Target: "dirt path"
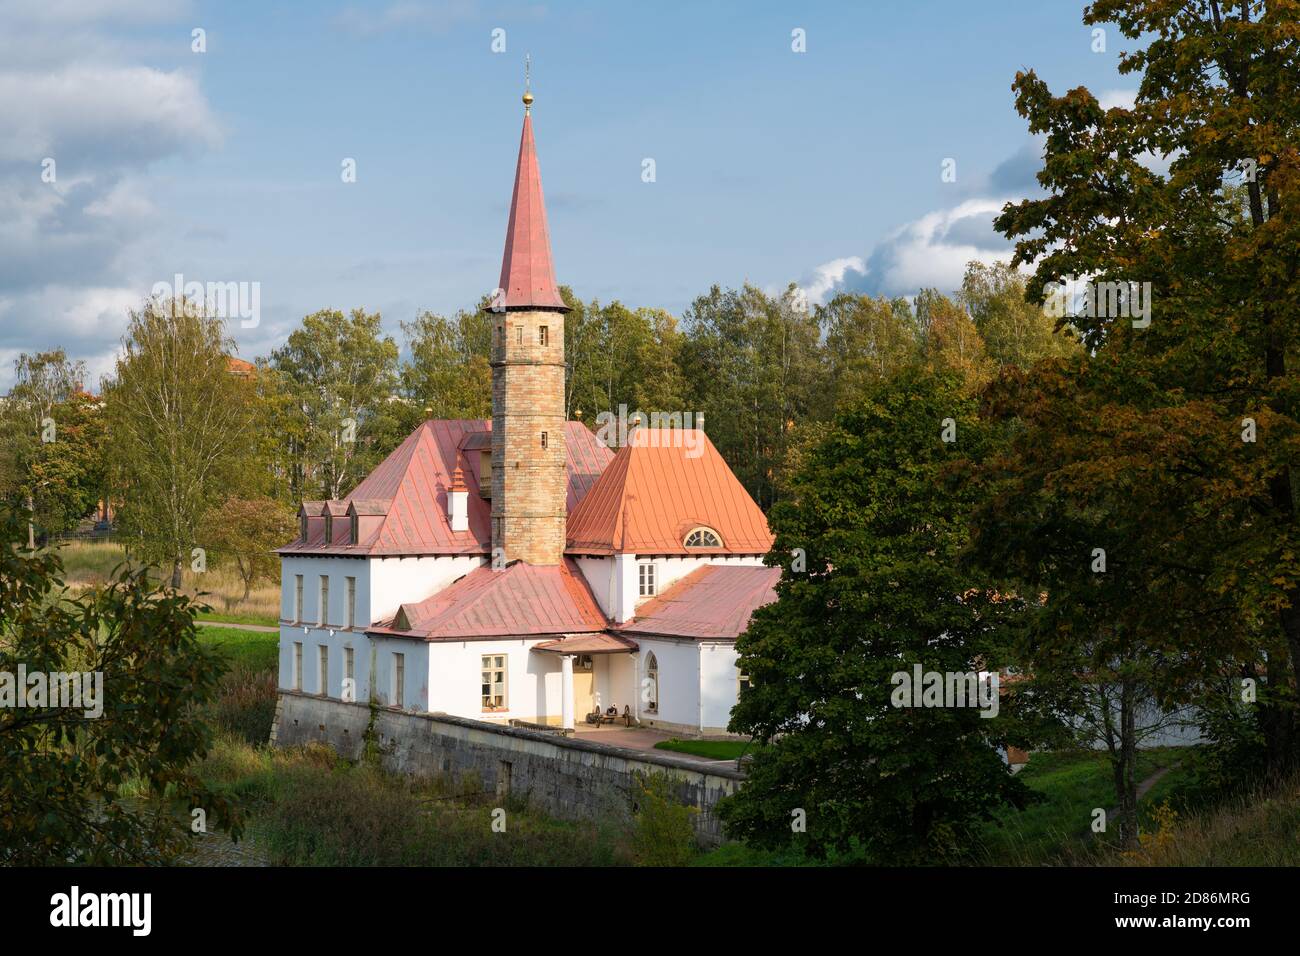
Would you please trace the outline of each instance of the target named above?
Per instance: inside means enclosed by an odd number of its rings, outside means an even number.
[[[195,623],[201,627],[215,627],[266,633],[279,633],[279,627],[274,627],[262,625],[235,623],[207,620],[200,620]]]
[[[1149,791],[1170,772],[1179,767],[1181,762],[1176,762],[1157,771],[1139,783],[1136,789],[1136,797],[1139,804]],[[1107,810],[1106,820],[1117,818],[1120,812],[1120,807],[1116,806]]]

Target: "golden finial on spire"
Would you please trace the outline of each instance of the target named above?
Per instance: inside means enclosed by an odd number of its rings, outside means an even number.
[[[531,105],[534,98],[530,91],[530,55],[526,54],[525,63],[525,91],[522,98],[525,108],[526,114],[530,112]]]

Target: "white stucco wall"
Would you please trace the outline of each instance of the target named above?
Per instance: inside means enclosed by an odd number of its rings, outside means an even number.
[[[403,655],[403,686],[402,709],[427,712],[429,696],[429,645],[423,641],[396,638],[372,637],[373,681],[371,685],[378,703],[388,706],[396,706],[396,661],[395,654]]]
[[[638,637],[640,677],[646,679],[648,672],[648,655],[653,652],[658,664],[658,714],[647,713],[644,701],[640,706],[640,718],[646,725],[669,724],[684,728],[699,728],[699,654],[697,645],[692,641],[677,641]]]
[[[323,642],[331,648],[329,696],[340,696],[344,662],[343,647],[351,645],[356,656],[354,666],[357,700],[368,700],[370,645],[363,629],[393,615],[401,603],[423,600],[485,562],[478,556],[445,556],[401,558],[362,558],[285,556],[281,563],[281,598],[280,687],[292,688],[293,642],[303,641],[303,691],[318,694],[318,646]],[[327,622],[333,626],[334,634],[317,627],[319,616],[320,577],[324,575],[330,578]],[[356,577],[355,630],[345,629],[347,577]],[[300,621],[295,620],[295,575],[303,575],[303,604]],[[426,689],[420,699],[428,699]]]
[[[704,732],[724,732],[730,720],[730,713],[736,702],[738,694],[738,671],[736,664],[738,656],[733,642],[703,643],[699,646],[701,678],[701,708]]]
[[[531,652],[531,648],[543,640],[539,639],[506,639],[481,641],[440,641],[429,644],[428,681],[428,710],[474,719],[504,722],[511,718],[543,723],[549,715],[557,723],[560,716],[561,664],[558,655]],[[481,657],[491,654],[506,655],[507,711],[482,711],[481,686]]]
[[[486,563],[486,559],[480,556],[438,556],[434,557],[370,558],[371,573],[370,596],[371,623],[390,618],[402,603],[418,602],[436,593],[477,567]]]

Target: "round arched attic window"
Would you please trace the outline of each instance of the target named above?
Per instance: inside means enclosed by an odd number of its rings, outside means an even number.
[[[684,547],[689,548],[719,548],[723,546],[719,535],[712,529],[705,527],[697,527],[688,533],[684,540]]]

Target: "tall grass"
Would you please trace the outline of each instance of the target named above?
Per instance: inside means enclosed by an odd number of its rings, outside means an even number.
[[[205,780],[221,790],[244,797],[250,810],[249,832],[257,846],[276,865],[353,866],[605,866],[634,863],[626,832],[617,826],[559,821],[531,810],[519,800],[501,801],[488,794],[469,794],[445,780],[422,781],[391,774],[364,762],[354,764],[341,759],[322,745],[278,750],[252,746],[232,734],[224,734],[199,769]]]
[[[1300,866],[1300,775],[1279,784],[1265,787],[1229,800],[1218,806],[1181,816],[1168,805],[1158,814],[1159,828],[1142,836],[1140,849],[1111,854],[1099,861],[1106,865],[1156,866]]]
[[[205,595],[202,599],[214,609],[200,618],[273,626],[278,622],[280,610],[280,592],[278,583],[258,582],[246,599],[242,598],[243,584],[234,565],[229,563],[209,563],[207,570],[198,574],[185,567],[182,571],[182,590],[192,596]],[[108,580],[116,567],[128,563],[123,545],[113,542],[68,541],[59,545],[58,552],[64,566],[66,582],[75,590],[103,584]]]

